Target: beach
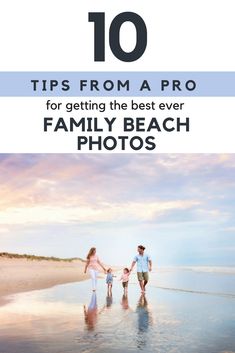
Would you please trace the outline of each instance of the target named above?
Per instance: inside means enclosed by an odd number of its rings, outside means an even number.
[[[135,272],[131,275],[127,297],[123,295],[123,289],[119,279],[120,271],[114,280],[112,296],[107,296],[107,289],[104,276],[99,277],[97,291],[92,293],[90,280],[80,281],[57,285],[50,288],[24,292],[4,297],[5,303],[0,304],[0,334],[1,352],[8,353],[59,353],[63,352],[78,353],[121,353],[125,352],[136,353],[206,353],[222,353],[235,352],[234,324],[235,320],[234,311],[235,299],[234,275],[225,273],[212,268],[198,271],[186,269],[167,268],[162,270],[154,271],[150,274],[150,281],[145,295],[141,295]],[[61,271],[70,272],[69,267],[75,264],[64,264],[66,270]],[[32,267],[38,268],[38,263],[30,262]],[[63,269],[63,264],[58,263],[57,267]],[[57,265],[49,262],[49,267]],[[62,280],[57,273],[58,279]],[[69,277],[63,279],[68,281]]]
[[[130,276],[128,295],[124,296],[120,281],[121,269],[116,268],[112,295],[107,296],[107,288],[104,275],[100,272],[97,291],[92,293],[89,275],[84,273],[84,259],[59,259],[19,258],[0,256],[0,336],[1,348],[4,353],[58,353],[62,352],[81,353],[123,353],[123,342],[125,342],[125,351],[132,353],[154,353],[220,353],[235,352],[234,327],[234,310],[235,290],[234,281],[235,269],[211,267],[163,268],[154,269],[150,274],[150,279],[145,295],[141,294],[135,272]]]
[[[60,260],[61,261],[43,260],[30,260],[22,258],[14,258],[0,257],[0,303],[4,296],[16,293],[48,288],[56,285],[73,282],[82,281],[88,278],[88,274],[84,274],[84,262],[81,260],[66,261]]]

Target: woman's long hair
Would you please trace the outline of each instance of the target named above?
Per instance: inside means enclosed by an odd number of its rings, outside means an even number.
[[[93,256],[96,250],[95,246],[94,248],[93,246],[89,251],[87,255],[87,259],[89,260],[91,256]]]

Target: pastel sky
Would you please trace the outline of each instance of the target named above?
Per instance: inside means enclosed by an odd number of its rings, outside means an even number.
[[[228,266],[235,265],[234,257],[235,243],[235,155],[209,154],[132,154],[88,154],[84,155],[72,154],[0,154],[0,251],[34,254],[38,255],[68,257],[84,257],[91,246],[95,246],[102,261],[106,263],[130,265],[138,244],[145,245],[155,264],[162,266],[181,265],[195,265]]]

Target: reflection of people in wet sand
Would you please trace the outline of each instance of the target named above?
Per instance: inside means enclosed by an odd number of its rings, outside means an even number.
[[[99,266],[100,268],[101,266],[105,273],[106,271],[106,270],[102,263],[100,261],[96,253],[96,248],[94,248],[94,247],[90,249],[88,255],[87,254],[87,259],[84,271],[85,274],[88,268],[91,277],[92,283],[92,290],[95,291],[97,287],[97,282]]]
[[[106,308],[111,308],[113,301],[112,294],[108,294],[110,295],[107,295],[106,300]]]
[[[122,307],[124,310],[128,310],[129,308],[128,296],[124,294],[122,297],[122,299],[121,303]]]
[[[84,304],[84,310],[85,322],[89,331],[91,331],[95,329],[95,326],[97,322],[98,311],[97,304],[97,299],[95,291],[94,293],[93,291],[90,303],[88,307],[88,310]]]
[[[141,290],[142,294],[143,293],[145,292],[145,288],[148,282],[149,278],[149,271],[153,270],[152,269],[152,261],[149,255],[145,254],[144,253],[145,248],[143,245],[139,245],[137,249],[138,253],[134,258],[130,270],[131,272],[137,262],[137,276]]]
[[[99,315],[106,311],[106,309],[110,309],[112,305],[113,301],[112,295],[106,297],[106,305],[104,305],[99,311],[98,309],[96,292],[93,292],[91,298],[90,304],[89,305],[87,310],[86,305],[84,305],[84,313],[85,321],[88,331],[92,331],[94,330],[98,320],[98,315]]]
[[[138,331],[137,340],[138,348],[142,348],[146,345],[147,341],[147,335],[146,337],[149,327],[149,326],[152,322],[150,313],[148,307],[148,303],[146,298],[144,294],[142,294],[139,299],[137,306],[136,311],[138,318],[138,327],[137,325]]]
[[[138,328],[140,332],[143,332],[148,330],[149,324],[149,318],[148,303],[146,298],[144,294],[142,294],[139,299],[139,302],[138,302],[136,311],[138,315]]]

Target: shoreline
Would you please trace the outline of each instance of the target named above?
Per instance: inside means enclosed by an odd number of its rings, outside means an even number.
[[[89,274],[84,274],[84,262],[80,260],[74,260],[69,262],[65,261],[38,260],[18,259],[0,258],[0,305],[3,305],[7,300],[7,296],[18,293],[49,288],[61,284],[83,281],[89,278]]]
[[[14,294],[36,290],[41,290],[68,283],[79,282],[89,279],[89,274],[84,274],[85,261],[81,259],[59,259],[55,260],[42,258],[44,259],[34,257],[34,259],[21,257],[18,258],[3,256],[0,259],[0,305],[3,305],[11,299],[6,297]],[[215,266],[176,266],[174,267],[158,267],[158,273],[165,273],[180,270],[215,274],[235,275],[235,267],[226,268]],[[112,266],[114,272],[120,271],[122,266]],[[103,276],[102,270],[100,272],[99,277]]]

